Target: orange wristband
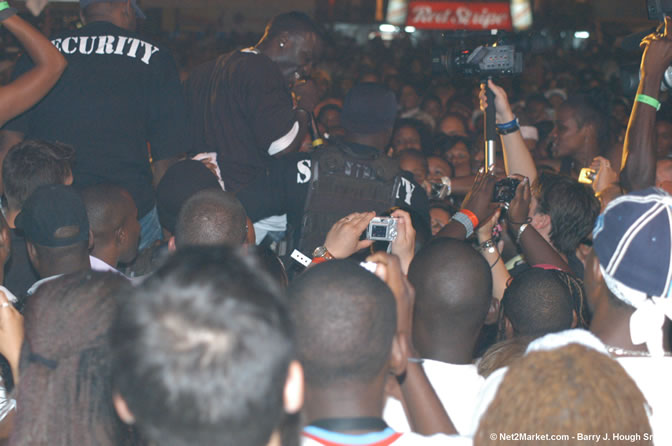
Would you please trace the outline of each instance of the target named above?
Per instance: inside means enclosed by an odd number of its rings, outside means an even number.
[[[474,213],[467,209],[462,209],[459,211],[464,214],[469,218],[473,225],[474,229],[478,227],[479,223],[479,221],[477,217]]]
[[[316,265],[325,262],[329,260],[329,259],[325,257],[314,257],[311,263]]]

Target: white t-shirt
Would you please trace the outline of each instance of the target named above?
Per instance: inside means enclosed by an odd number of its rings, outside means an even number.
[[[16,408],[16,402],[13,398],[8,398],[2,377],[0,377],[0,421],[4,420],[10,412]]]
[[[436,446],[472,446],[473,442],[470,438],[443,434],[438,434],[431,436],[424,436],[414,433],[396,433],[389,428],[384,431],[361,435],[351,435],[332,432],[310,426],[304,429],[304,433],[302,439],[302,446],[348,446],[352,445],[365,446],[419,446],[423,445]]]
[[[121,274],[117,269],[111,266],[102,260],[94,256],[89,255],[90,264],[92,270],[100,272],[112,272],[117,274]]]
[[[4,420],[9,413],[16,408],[16,402],[13,398],[8,398],[4,384],[3,378],[0,375],[0,421]],[[8,300],[12,303],[16,303],[17,299],[8,289],[3,286],[0,286],[0,291],[2,291]]]
[[[475,407],[478,401],[478,396],[485,379],[478,374],[476,366],[472,364],[460,365],[431,360],[424,360],[423,368],[431,384],[458,432],[462,435],[469,435]],[[390,427],[398,432],[411,432],[410,426],[401,402],[393,398],[388,398],[384,409],[383,418]]]
[[[655,445],[672,445],[672,357],[618,357],[616,359],[636,383],[652,409],[652,413],[649,417]]]
[[[672,377],[672,357],[614,357],[635,382],[651,407],[652,411],[649,418],[653,433],[654,445],[659,446],[672,444],[672,423],[668,420],[672,419],[672,385],[670,381]],[[480,392],[471,424],[471,428],[467,431],[458,431],[463,435],[474,436],[481,418],[495,397],[500,384],[508,370],[508,366],[492,373],[485,382]],[[559,334],[553,334],[539,339],[534,342],[539,342]],[[569,333],[583,331],[574,329],[562,333]],[[563,346],[559,344],[551,348],[558,348]],[[602,344],[598,339],[594,338],[597,343]],[[587,347],[596,348],[592,344]],[[563,345],[567,345],[573,342],[567,342]]]

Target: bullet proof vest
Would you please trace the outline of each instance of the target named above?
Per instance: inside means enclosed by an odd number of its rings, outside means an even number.
[[[312,158],[311,168],[312,172],[301,228],[299,250],[310,256],[315,248],[323,244],[327,233],[335,222],[353,212],[375,211],[379,214],[386,212],[395,205],[397,195],[401,184],[400,169],[397,161],[390,158],[379,152],[371,150],[356,150],[364,146],[349,145],[341,141],[330,144],[316,152]]]

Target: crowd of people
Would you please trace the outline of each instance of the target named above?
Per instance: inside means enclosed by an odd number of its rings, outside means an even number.
[[[422,48],[405,39],[388,46],[375,39],[364,49],[345,46],[304,13],[288,12],[271,19],[257,44],[221,54],[198,66],[177,65],[167,48],[137,33],[137,20],[145,17],[135,0],[80,0],[82,26],[46,38],[0,1],[0,21],[25,49],[9,83],[0,89],[0,147],[2,202],[0,243],[0,444],[18,445],[267,446],[559,444],[580,445],[588,443],[664,445],[671,441],[672,387],[666,382],[672,372],[672,122],[660,83],[672,60],[672,18],[642,42],[641,79],[632,99],[612,79],[613,58],[593,52],[529,58],[523,75],[515,79],[459,79],[431,72]],[[485,111],[494,109],[498,136],[496,160],[486,167],[482,132]]]

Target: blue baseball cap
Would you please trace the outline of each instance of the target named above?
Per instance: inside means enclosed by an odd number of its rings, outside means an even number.
[[[615,297],[636,309],[630,319],[630,333],[634,345],[646,343],[649,352],[655,355],[663,354],[663,333],[662,328],[666,317],[672,319],[672,196],[657,188],[650,188],[619,197],[611,202],[597,220],[593,232],[593,245],[605,283]]]
[[[632,289],[650,296],[666,298],[672,296],[672,197],[660,189],[650,188],[620,197],[611,202],[597,221],[593,233],[593,244],[595,252],[605,273],[613,279]]]
[[[80,0],[80,8],[83,10],[88,6],[95,3],[106,2],[125,2],[128,0]],[[130,0],[131,4],[136,12],[136,16],[141,19],[146,19],[146,15],[144,13],[137,4],[137,0]]]

